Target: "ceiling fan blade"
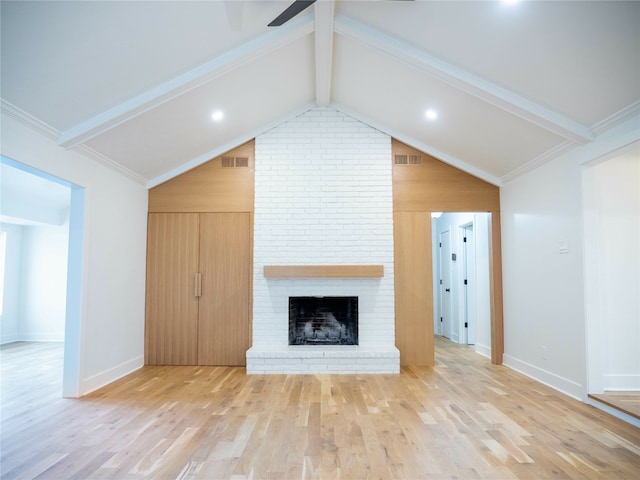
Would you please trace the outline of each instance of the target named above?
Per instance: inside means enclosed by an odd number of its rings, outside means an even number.
[[[295,0],[292,4],[270,23],[267,25],[271,27],[274,26],[280,26],[313,4],[317,0]]]

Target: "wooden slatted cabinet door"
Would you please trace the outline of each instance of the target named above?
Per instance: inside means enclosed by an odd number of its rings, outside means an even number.
[[[197,340],[198,302],[194,287],[195,275],[198,270],[199,228],[199,218],[197,213],[150,213],[148,220],[148,241],[145,332],[145,363],[151,365],[197,365]]]
[[[246,364],[246,352],[250,345],[250,328],[251,240],[250,213],[202,213],[200,219],[200,266],[202,273],[202,295],[200,299],[200,308],[198,334],[198,364],[203,365],[231,365],[242,366]]]

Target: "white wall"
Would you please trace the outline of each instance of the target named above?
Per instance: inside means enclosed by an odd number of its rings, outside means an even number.
[[[2,114],[2,154],[13,160],[63,179],[82,188],[83,192],[72,190],[71,243],[70,262],[74,264],[74,273],[71,277],[68,294],[72,299],[72,309],[67,304],[65,348],[77,347],[77,356],[70,359],[65,351],[65,375],[73,371],[78,380],[70,383],[65,377],[65,395],[71,396],[83,394],[100,387],[143,365],[146,245],[147,193],[145,186],[87,157],[57,146],[55,141],[33,130],[12,117]],[[74,204],[84,192],[84,210]],[[75,213],[82,210],[79,224],[74,223]],[[81,282],[80,288],[71,284],[77,277]],[[75,237],[77,228],[80,228],[80,238]],[[83,251],[76,251],[80,243]]]
[[[583,211],[582,172],[583,164],[639,139],[640,134],[639,121],[636,117],[600,136],[594,142],[578,148],[515,179],[501,188],[501,222],[502,226],[505,364],[576,398],[586,399],[586,318],[584,287],[585,283],[583,249]]]
[[[14,342],[19,340],[18,329],[20,314],[20,287],[21,277],[22,243],[23,227],[18,225],[8,224],[1,223],[0,230],[6,232],[5,280],[4,284],[3,311],[0,317],[0,344]]]
[[[595,231],[587,233],[595,239],[597,247],[596,257],[599,286],[600,339],[602,362],[602,374],[601,390],[631,390],[640,391],[640,204],[640,142],[621,152],[616,152],[613,157],[597,163],[591,167],[594,180],[594,202],[596,217]]]
[[[22,231],[22,248],[20,284],[20,313],[18,321],[18,341],[51,341],[60,342],[64,340],[64,334],[66,307],[67,253],[69,241],[68,225],[56,226],[42,225],[44,226],[23,226]]]
[[[474,348],[476,352],[485,356],[491,359],[491,316],[490,293],[490,246],[489,242],[490,234],[489,213],[474,214],[475,253],[476,265],[476,301],[477,323],[476,335]]]
[[[20,296],[19,341],[63,341],[65,328],[67,267],[68,253],[68,222],[60,226],[23,226],[22,251],[22,272],[20,286]]]

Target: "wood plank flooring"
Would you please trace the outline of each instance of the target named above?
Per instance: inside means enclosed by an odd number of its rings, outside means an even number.
[[[60,399],[61,357],[47,359],[47,345],[35,353],[20,343],[2,347],[1,470],[2,479],[309,479],[599,479],[640,479],[640,430],[599,410],[558,393],[503,366],[496,366],[467,347],[457,346],[437,336],[435,368],[403,368],[400,375],[247,375],[242,367],[146,367],[82,399]],[[19,368],[21,352],[28,357]]]

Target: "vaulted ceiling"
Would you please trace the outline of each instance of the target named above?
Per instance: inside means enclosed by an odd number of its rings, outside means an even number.
[[[335,108],[463,170],[498,185],[574,147],[593,141],[596,136],[640,111],[640,2],[597,1],[581,2],[469,2],[366,0],[320,0],[279,28],[266,26],[292,1],[43,1],[1,1],[1,93],[3,110],[54,137],[61,146],[78,150],[115,168],[151,187],[202,163],[315,106]],[[224,118],[216,123],[210,116],[215,109],[224,112]],[[431,121],[424,116],[427,109],[437,110],[438,118]]]

